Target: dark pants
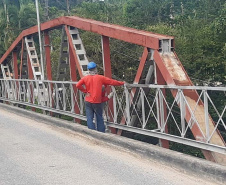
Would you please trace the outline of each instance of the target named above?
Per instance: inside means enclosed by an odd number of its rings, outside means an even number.
[[[105,132],[105,127],[103,119],[103,110],[102,103],[92,103],[85,101],[86,109],[87,125],[89,129],[96,130],[101,132]],[[93,122],[94,115],[96,116],[97,124],[97,128],[96,128],[94,123]]]

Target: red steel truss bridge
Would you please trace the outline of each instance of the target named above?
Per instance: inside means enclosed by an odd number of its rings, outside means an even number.
[[[0,100],[4,103],[8,103],[23,107],[31,107],[33,111],[38,108],[52,115],[66,115],[75,118],[76,123],[81,123],[86,120],[84,105],[84,94],[76,89],[76,82],[82,77],[88,74],[87,65],[89,61],[82,38],[81,32],[93,32],[99,36],[102,47],[102,58],[104,75],[111,78],[113,76],[112,71],[110,39],[114,39],[119,41],[137,45],[142,48],[143,52],[136,58],[140,58],[135,78],[132,84],[127,84],[123,87],[109,87],[107,92],[114,91],[113,98],[109,100],[105,108],[104,115],[105,122],[111,132],[120,135],[127,132],[150,136],[157,138],[161,147],[169,148],[169,143],[172,142],[183,144],[201,149],[206,159],[218,163],[226,165],[226,152],[225,137],[226,129],[225,118],[226,100],[225,95],[226,87],[218,87],[194,86],[174,50],[175,46],[174,37],[134,29],[73,16],[67,16],[58,18],[42,23],[40,27],[42,35],[43,45],[43,62],[40,62],[40,58],[38,54],[36,39],[38,32],[38,25],[25,30],[20,34],[1,58]],[[52,30],[60,30],[62,34],[56,82],[52,79],[51,53],[52,49],[51,34]],[[222,96],[221,102],[216,102],[213,95]],[[44,66],[40,65],[44,62]]]

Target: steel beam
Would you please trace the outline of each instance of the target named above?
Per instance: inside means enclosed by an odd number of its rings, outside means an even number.
[[[18,70],[17,59],[17,55],[18,53],[14,51],[13,54],[13,66],[14,72],[13,70],[14,74],[12,75],[14,75],[14,79],[18,79]]]
[[[164,133],[159,132],[154,130],[148,130],[140,128],[123,125],[119,124],[107,123],[108,126],[120,129],[121,130],[123,130],[140,134],[154,137],[170,141],[187,145],[205,150],[216,152],[226,155],[226,148],[222,146],[212,145],[214,144],[207,144],[203,142],[193,140],[185,138],[182,138],[178,136],[171,135]]]
[[[77,81],[76,64],[77,55],[75,53],[73,45],[70,45],[69,43],[69,57],[70,73],[70,77],[72,81]],[[74,110],[76,114],[79,114],[80,112],[78,105],[76,102],[76,101],[74,101]],[[74,93],[78,91],[78,89],[77,89],[75,84],[71,86],[73,86]],[[82,120],[78,119],[73,120],[78,123],[81,123],[81,121]],[[79,96],[77,95],[75,95],[75,99],[77,99],[77,101],[78,103]],[[65,29],[67,29],[66,33],[69,30],[65,27]],[[72,92],[72,97],[70,98],[74,98]],[[77,66],[77,69],[80,69],[80,67],[78,68]],[[71,39],[71,37],[67,38],[70,39]]]
[[[44,33],[44,44],[45,52],[46,66],[47,80],[52,80],[52,72],[51,63],[50,48],[50,42],[49,33],[50,32],[46,31]],[[43,74],[44,76],[44,71]]]
[[[164,132],[167,133],[168,133],[168,130],[167,123],[165,124],[166,119],[167,115],[167,110],[165,101],[162,99],[161,98],[161,102],[159,98],[159,103],[162,108],[162,109],[163,110],[159,109],[159,114],[163,115],[160,117],[160,121],[161,127],[164,126]],[[156,67],[156,76],[157,74],[156,78],[157,84],[161,85],[165,85],[165,81],[157,65]],[[165,148],[169,148],[169,142],[168,140],[160,139],[160,145]],[[166,94],[165,89],[161,89],[164,97],[166,98]]]
[[[103,36],[101,36],[102,50],[103,66],[104,72],[104,76],[109,77],[107,78],[112,78],[111,64],[110,55],[110,48],[109,37]],[[108,101],[109,109],[111,110],[108,110],[109,115],[111,115],[110,112],[114,115],[113,103],[113,99],[111,99]],[[116,129],[114,128],[110,128],[111,132],[112,133],[116,134]],[[107,87],[106,91],[109,95],[110,91],[110,87]],[[114,118],[110,117],[110,121],[113,121],[113,119]]]
[[[21,44],[22,42],[21,48],[21,53],[20,66],[20,80],[22,77],[22,73],[23,59],[24,45],[24,39],[23,38]]]
[[[60,17],[46,22],[41,24],[40,27],[41,31],[50,30],[58,27],[64,25],[72,26],[82,30],[89,31],[95,33],[112,38],[135,44],[154,49],[159,49],[159,40],[168,39],[174,39],[174,37],[148,32],[126,27],[105,23],[98,21],[82,18],[74,16],[68,16],[66,17]],[[3,56],[0,60],[0,63],[2,63],[23,38],[23,37],[37,33],[38,33],[38,26],[35,26],[30,28],[23,31],[22,32],[16,39]]]
[[[51,61],[51,57],[50,52],[51,54],[50,42],[49,33],[50,32],[46,31],[44,33],[44,44],[45,54],[46,68],[46,72],[47,80],[52,80],[52,72]],[[53,102],[54,101],[52,96],[51,96],[51,92],[53,92],[53,86],[54,85],[50,84],[50,91],[48,92],[49,96],[49,98],[51,98],[51,102]],[[50,115],[53,116],[53,114],[54,113],[50,112]],[[43,75],[45,78],[45,74],[43,70]],[[53,108],[53,103],[52,106]]]

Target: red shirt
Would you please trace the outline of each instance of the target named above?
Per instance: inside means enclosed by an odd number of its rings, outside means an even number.
[[[110,85],[119,86],[124,84],[124,82],[119,81],[111,79],[101,75],[88,75],[79,80],[79,81],[76,85],[77,88],[83,92],[86,93],[85,101],[92,103],[102,103],[102,85]],[[85,86],[85,87],[83,86],[84,84]]]

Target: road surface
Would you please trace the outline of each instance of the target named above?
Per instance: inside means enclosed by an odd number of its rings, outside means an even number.
[[[65,129],[47,125],[25,117],[8,112],[4,109],[0,108],[0,185],[78,185],[183,185],[214,185],[213,183],[182,173],[176,170],[153,161],[142,158],[132,152],[126,151],[118,147],[111,147],[92,138]]]

